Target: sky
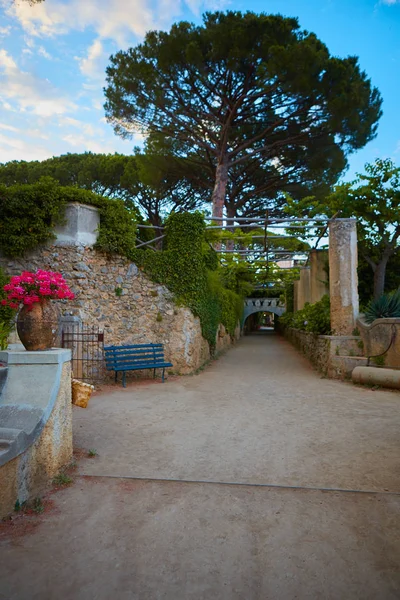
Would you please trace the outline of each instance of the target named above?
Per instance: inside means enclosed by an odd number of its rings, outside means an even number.
[[[248,10],[298,17],[301,28],[315,33],[327,46],[332,55],[343,57],[357,54],[361,67],[383,95],[383,116],[380,121],[377,137],[361,150],[350,156],[346,180],[363,170],[364,164],[378,158],[392,158],[400,167],[400,0],[118,0],[47,0],[32,7],[26,0],[0,0],[0,162],[15,160],[40,160],[69,152],[131,153],[134,146],[142,142],[140,137],[130,140],[121,140],[105,120],[103,91],[105,70],[110,54],[139,44],[147,30],[158,29],[168,30],[173,22],[185,19],[200,24],[202,12],[212,10]]]

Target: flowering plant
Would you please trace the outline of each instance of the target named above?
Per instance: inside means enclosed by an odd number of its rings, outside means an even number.
[[[11,308],[18,309],[21,303],[28,306],[32,306],[35,302],[40,302],[44,299],[73,299],[74,295],[69,288],[61,274],[48,271],[39,270],[35,273],[25,271],[19,276],[13,276],[8,284],[3,287],[4,291],[7,292],[7,298],[2,300],[0,304],[10,306]]]

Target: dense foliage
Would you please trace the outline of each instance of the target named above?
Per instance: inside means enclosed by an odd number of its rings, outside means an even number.
[[[291,327],[319,335],[327,335],[331,333],[330,314],[330,303],[329,296],[325,295],[321,300],[313,304],[306,303],[303,309],[292,313],[287,312],[279,318],[279,323],[286,327]]]
[[[339,58],[331,56],[326,46],[312,33],[300,29],[297,19],[262,13],[226,11],[205,14],[201,26],[184,22],[174,23],[169,32],[151,30],[140,45],[113,55],[107,71],[106,116],[119,135],[129,137],[141,130],[153,140],[158,139],[176,158],[197,157],[197,169],[212,171],[213,199],[213,215],[221,217],[226,199],[228,183],[235,180],[240,191],[238,201],[242,200],[244,190],[248,190],[247,198],[273,198],[278,191],[292,191],[304,187],[312,189],[332,185],[346,165],[346,153],[362,147],[374,137],[381,112],[381,96],[359,66],[356,57]],[[237,207],[235,203],[226,205],[230,215]]]
[[[189,307],[200,319],[203,335],[213,349],[215,345],[218,326],[221,322],[232,335],[241,318],[243,309],[243,296],[236,292],[241,290],[241,286],[236,275],[224,271],[215,259],[215,252],[208,246],[204,244],[205,230],[205,223],[201,213],[172,213],[166,221],[166,249],[161,252],[136,250],[135,259],[154,281],[164,284],[175,294],[177,301]]]
[[[364,287],[360,287],[360,295],[365,302],[366,289],[373,288],[373,295],[376,300],[386,289],[391,289],[399,283],[390,281],[389,285],[385,285],[387,266],[391,275],[400,249],[400,169],[389,159],[384,160],[378,159],[374,163],[365,165],[365,173],[358,174],[355,181],[348,183],[343,183],[335,187],[332,193],[322,199],[307,198],[299,202],[288,199],[288,206],[286,210],[291,214],[298,216],[325,216],[329,218],[336,214],[343,218],[357,218],[357,226],[358,248],[360,259],[360,282]],[[368,282],[366,267],[370,269]]]
[[[207,196],[210,200],[210,192],[206,189],[200,189],[192,177],[189,185],[188,171],[183,160],[179,161],[164,153],[155,153],[149,149],[145,152],[136,149],[133,155],[109,154],[96,154],[89,152],[78,154],[70,153],[42,161],[11,161],[0,165],[0,182],[8,186],[18,184],[29,184],[36,183],[43,177],[50,177],[63,186],[71,186],[91,191],[103,197],[123,200],[126,208],[133,213],[138,222],[144,219],[155,226],[160,226],[169,212],[177,211],[195,210]]]
[[[384,318],[400,318],[400,289],[392,293],[383,295],[376,299],[371,300],[365,311],[364,316],[367,323],[372,323],[375,319]]]
[[[51,241],[55,237],[53,231],[55,226],[63,222],[66,204],[70,202],[84,203],[98,207],[100,211],[100,221],[99,236],[97,245],[99,249],[108,253],[117,253],[127,255],[134,251],[136,227],[134,216],[126,210],[122,201],[104,198],[84,189],[62,186],[56,181],[49,177],[42,177],[38,182],[30,184],[0,185],[0,251],[10,257],[20,257],[32,250]]]

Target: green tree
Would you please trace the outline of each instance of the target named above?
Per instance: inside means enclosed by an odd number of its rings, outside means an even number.
[[[269,169],[279,180],[278,189],[282,189],[291,170],[298,165],[304,177],[319,161],[319,171],[333,164],[334,182],[345,165],[347,153],[362,147],[375,136],[381,105],[380,94],[359,67],[356,57],[339,58],[331,57],[327,48],[314,34],[300,30],[297,19],[273,15],[233,12],[206,13],[201,27],[183,21],[172,26],[170,32],[149,32],[142,44],[112,56],[110,65],[107,69],[106,115],[118,135],[129,137],[137,130],[168,141],[179,157],[195,152],[200,156],[206,156],[213,167],[214,178],[212,199],[214,216],[222,216],[228,182],[233,168],[257,160],[261,168]]]
[[[350,183],[343,183],[337,186],[332,193],[323,200],[306,199],[299,203],[289,201],[289,211],[296,215],[323,216],[331,217],[339,212],[341,218],[357,218],[358,228],[358,248],[361,259],[368,264],[373,274],[373,296],[376,300],[384,293],[386,271],[389,260],[399,253],[400,227],[400,169],[389,159],[377,159],[374,163],[365,165],[365,174],[357,174],[357,179]]]
[[[201,190],[188,181],[184,166],[170,156],[150,151],[145,153],[138,150],[131,156],[116,154],[95,154],[88,152],[81,154],[68,154],[41,161],[13,161],[0,165],[0,182],[8,186],[16,184],[30,184],[38,182],[42,176],[50,176],[64,186],[72,186],[89,190],[104,197],[123,200],[127,208],[133,212],[138,222],[143,222],[143,218],[156,227],[161,225],[168,214],[172,211],[176,212],[194,210],[201,204],[203,195]]]

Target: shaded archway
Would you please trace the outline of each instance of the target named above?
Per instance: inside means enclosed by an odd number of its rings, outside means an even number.
[[[275,314],[280,317],[286,310],[285,304],[278,298],[246,298],[244,302],[245,303],[243,317],[243,324],[250,315],[254,313],[261,312],[270,312]]]
[[[247,316],[243,323],[242,333],[245,335],[271,333],[275,331],[275,327],[277,318],[278,318],[275,312],[262,310],[257,312],[253,312]]]

